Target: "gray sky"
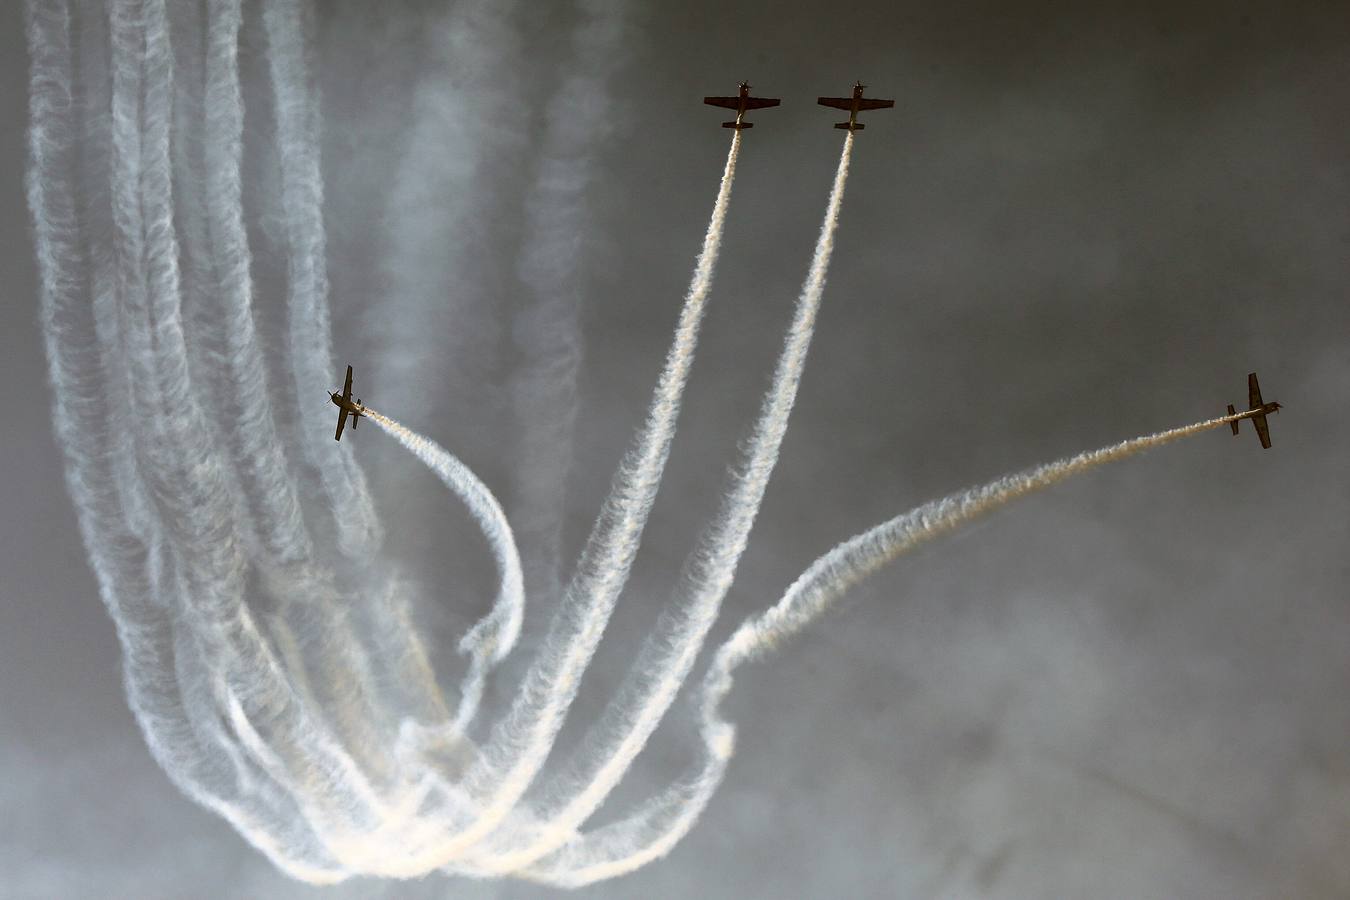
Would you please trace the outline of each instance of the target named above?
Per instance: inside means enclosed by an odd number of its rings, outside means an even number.
[[[676,447],[636,573],[584,689],[575,718],[593,717],[653,621],[758,404],[817,233],[841,135],[813,99],[862,79],[897,108],[869,115],[857,147],[822,315],[784,452],[714,639],[775,599],[804,566],[839,540],[925,500],[1061,455],[1212,416],[1243,400],[1248,370],[1288,409],[1271,421],[1274,449],[1214,431],[1048,491],[890,566],[773,658],[745,669],[724,709],[739,726],[737,757],[701,823],[667,858],[592,893],[616,896],[1344,896],[1350,892],[1350,749],[1346,427],[1350,177],[1343,116],[1350,103],[1350,14],[1333,2],[1263,9],[1213,3],[1076,12],[1050,5],[742,4],[635,5],[612,93],[614,124],[582,240],[585,351],[565,544],[574,556],[651,390],[715,191],[729,133],[698,99],[747,79],[784,106],[756,114],[746,139],[716,285]],[[288,881],[223,822],[179,795],[147,754],[122,692],[117,641],[88,569],[52,434],[23,174],[26,60],[19,6],[4,7],[3,233],[9,302],[0,306],[7,408],[0,573],[0,896],[537,896],[519,884],[357,882],[320,892]],[[464,118],[442,157],[412,155],[438,2],[380,16],[351,1],[326,6],[319,25],[335,353],[356,365],[364,398],[456,451],[507,499],[516,488],[507,387],[519,361],[509,349],[523,201],[570,14],[554,10],[473,51],[491,63],[471,82],[508,103]],[[354,440],[390,526],[389,551],[448,600],[422,611],[432,643],[449,656],[490,572],[458,507],[382,434],[363,429]],[[463,201],[471,222],[394,205],[400,179],[456,164],[458,149],[480,140],[498,148]],[[445,301],[415,293],[398,249],[416,215],[453,232],[458,274]],[[644,796],[693,758],[693,724],[680,703],[607,810]],[[370,322],[401,315],[417,342],[394,351]],[[526,657],[546,604],[527,619]],[[400,376],[404,357],[429,362]]]

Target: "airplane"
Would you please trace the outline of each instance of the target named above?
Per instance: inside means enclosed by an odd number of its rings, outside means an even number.
[[[1239,433],[1239,424],[1242,418],[1251,418],[1263,449],[1269,449],[1271,444],[1266,414],[1281,410],[1281,403],[1275,402],[1263,403],[1256,373],[1252,372],[1248,375],[1249,397],[1249,409],[1239,414],[1232,404],[1227,405],[1227,416],[1238,416],[1229,423],[1234,436]]]
[[[751,97],[749,93],[751,86],[748,82],[742,81],[739,85],[739,94],[735,97],[705,97],[703,102],[708,105],[722,107],[736,110],[736,120],[722,123],[722,127],[727,128],[741,129],[754,127],[752,123],[743,121],[744,115],[750,110],[777,106],[781,103],[781,99],[762,98]]]
[[[820,105],[849,111],[849,121],[835,124],[835,128],[846,129],[851,132],[864,129],[866,125],[856,122],[857,113],[866,110],[889,108],[894,107],[894,99],[873,99],[863,97],[863,92],[866,86],[858,80],[853,87],[852,96],[848,98],[832,97],[819,97],[817,102]]]
[[[348,365],[344,387],[342,393],[328,391],[330,399],[340,410],[335,436],[335,440],[340,440],[348,415],[352,415],[352,426],[355,431],[359,419],[365,415],[365,409],[359,397],[354,403],[351,398],[353,370],[352,366]]]

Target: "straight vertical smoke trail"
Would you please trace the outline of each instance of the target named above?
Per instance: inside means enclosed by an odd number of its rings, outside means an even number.
[[[761,658],[812,623],[851,587],[897,557],[1023,497],[1105,465],[1225,425],[1241,416],[1221,417],[1133,439],[1040,466],[924,504],[841,543],[813,562],[793,583],[773,607],[744,621],[716,651],[697,696],[703,741],[702,760],[687,775],[625,817],[571,842],[554,856],[525,874],[556,885],[574,888],[627,873],[667,854],[692,827],[720,784],[734,750],[735,726],[720,717],[719,706],[733,685],[734,670],[747,661]]]
[[[826,281],[853,149],[853,135],[850,131],[844,141],[812,259],[768,392],[718,513],[686,561],[676,592],[637,656],[617,694],[558,775],[544,787],[544,799],[531,816],[540,823],[536,835],[521,827],[498,834],[481,866],[488,872],[528,871],[531,876],[550,880],[560,873],[541,859],[576,836],[576,828],[593,814],[626,773],[668,709],[688,675],[730,587],[781,447],[804,367]]]
[[[533,596],[557,596],[562,581],[562,527],[577,410],[577,376],[583,347],[579,322],[587,215],[586,194],[597,182],[600,151],[613,131],[614,109],[607,85],[623,60],[622,43],[626,5],[622,0],[587,0],[580,5],[559,87],[547,104],[546,127],[531,194],[526,201],[526,220],[517,274],[526,289],[527,306],[512,325],[512,336],[522,364],[510,387],[517,428],[515,459],[518,484],[511,514],[527,559],[527,591]]]
[[[219,343],[211,362],[221,375],[215,383],[228,423],[221,438],[229,445],[249,513],[258,526],[261,544],[279,563],[296,562],[312,556],[312,545],[301,515],[298,485],[290,475],[273,416],[264,362],[252,314],[251,255],[242,216],[242,184],[241,167],[244,114],[239,75],[238,42],[242,19],[241,0],[228,0],[207,6],[203,114],[202,167],[210,295],[219,302],[202,304],[209,318],[202,327],[212,329]]]
[[[102,238],[81,242],[89,273],[89,290],[103,375],[110,393],[105,402],[110,422],[130,421],[134,412],[130,364],[120,349],[122,338],[116,269],[111,246],[112,225],[110,188],[107,177],[111,168],[110,79],[83,78],[71,86],[80,116],[69,124],[80,131],[75,156],[81,181],[78,199],[81,231]],[[118,449],[109,455],[128,526],[142,540],[153,543],[159,527],[147,487],[136,461],[133,432],[129,428],[113,427],[105,439]],[[72,61],[72,72],[86,68],[105,73],[109,68],[108,16],[101,7],[92,11],[70,10],[72,34],[78,36],[81,61]],[[153,548],[157,557],[161,548]]]
[[[395,164],[385,215],[381,267],[387,298],[365,310],[361,328],[375,350],[372,383],[398,393],[405,420],[426,421],[438,411],[438,398],[455,379],[489,380],[482,348],[497,345],[489,312],[497,303],[481,265],[500,251],[502,236],[492,229],[493,209],[480,186],[490,180],[493,165],[515,164],[524,142],[526,116],[520,102],[521,49],[517,29],[522,7],[516,0],[465,0],[451,4],[436,4],[421,50],[425,59],[411,98],[412,118],[408,140]],[[372,475],[378,485],[386,480],[378,471]]]
[[[334,370],[327,300],[326,243],[322,222],[322,184],[318,155],[319,114],[316,90],[311,84],[302,28],[301,0],[273,0],[263,5],[263,19],[268,42],[268,60],[273,89],[282,183],[282,199],[288,254],[288,281],[289,345],[296,398],[310,397],[315,384],[325,384]],[[299,412],[303,447],[312,466],[316,469],[330,508],[334,511],[340,549],[349,556],[358,557],[378,549],[382,532],[362,472],[345,444],[320,439],[327,426],[327,411],[317,404],[300,401]]]

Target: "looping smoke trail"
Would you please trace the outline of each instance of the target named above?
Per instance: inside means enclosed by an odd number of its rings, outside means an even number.
[[[386,416],[366,406],[366,414],[432,470],[452,492],[459,497],[480,527],[496,562],[500,583],[499,591],[491,609],[461,640],[460,651],[471,657],[471,666],[462,686],[460,705],[452,723],[453,732],[461,733],[477,712],[487,670],[506,656],[514,645],[521,626],[525,602],[521,562],[511,528],[497,500],[489,490],[464,464],[433,441],[415,433]]]
[[[677,591],[644,644],[617,694],[559,774],[545,786],[545,799],[533,815],[541,823],[536,835],[521,827],[500,833],[481,864],[487,872],[512,872],[526,867],[575,837],[575,829],[598,808],[624,775],[665,714],[688,675],[730,587],[778,455],[801,378],[827,276],[853,148],[853,133],[845,138],[814,253],[777,365],[740,465],[716,515],[685,564]],[[532,877],[550,878],[555,871],[546,865],[529,869]]]
[[[937,537],[950,532],[1017,499],[1096,468],[1229,423],[1242,414],[1205,421],[1133,439],[1050,463],[927,503],[841,543],[811,564],[773,607],[744,621],[716,651],[697,698],[703,741],[703,759],[692,772],[624,818],[575,839],[552,857],[524,874],[552,884],[573,888],[628,873],[668,853],[693,825],[719,786],[734,750],[735,726],[720,717],[719,706],[732,686],[734,672],[742,663],[762,657],[810,624],[851,587],[897,557]]]

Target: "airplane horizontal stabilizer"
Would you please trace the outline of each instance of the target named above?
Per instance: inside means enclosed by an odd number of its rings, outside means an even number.
[[[734,121],[730,121],[722,123],[722,127],[727,128],[735,128],[742,129],[754,127],[754,123],[748,122],[744,122],[738,123]]]
[[[1233,434],[1238,436],[1239,432],[1239,426],[1240,420],[1235,420],[1229,423]],[[1227,408],[1229,416],[1236,415],[1235,407],[1230,403]]]
[[[858,123],[851,125],[847,121],[842,123],[837,123],[834,127],[838,129],[845,129],[862,130],[866,127],[863,123]]]

